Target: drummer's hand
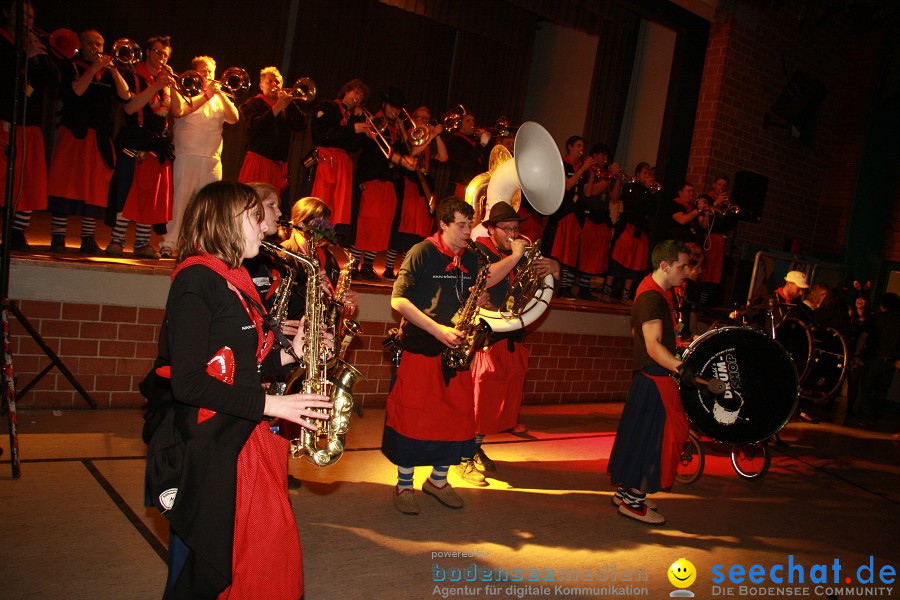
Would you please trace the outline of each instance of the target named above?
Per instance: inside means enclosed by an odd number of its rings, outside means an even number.
[[[679,382],[682,387],[690,387],[695,388],[697,387],[696,378],[696,372],[691,366],[686,363],[682,363],[678,366],[677,373],[679,378]]]

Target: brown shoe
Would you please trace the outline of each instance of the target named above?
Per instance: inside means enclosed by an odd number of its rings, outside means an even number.
[[[441,503],[449,508],[458,509],[464,506],[463,501],[448,482],[442,487],[438,487],[432,483],[430,479],[423,484],[422,491],[426,494],[433,496]]]
[[[476,466],[474,460],[469,460],[467,461],[455,466],[458,475],[463,481],[479,487],[485,487],[489,485],[485,479],[484,475]]]
[[[401,490],[395,486],[393,493],[393,504],[401,513],[411,515],[417,515],[419,512],[419,507],[413,489],[409,488],[405,488]]]
[[[106,256],[115,257],[122,256],[124,248],[122,243],[112,241],[108,245],[105,250]]]
[[[133,255],[137,258],[145,258],[155,260],[159,260],[159,255],[155,249],[149,245],[134,248]]]

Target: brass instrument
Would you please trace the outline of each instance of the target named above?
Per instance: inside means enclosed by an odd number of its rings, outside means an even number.
[[[352,366],[339,360],[331,374],[328,373],[328,350],[323,350],[322,337],[325,332],[325,303],[323,299],[322,278],[315,249],[315,240],[311,239],[307,241],[310,252],[307,256],[291,252],[270,242],[262,241],[260,246],[286,263],[288,257],[305,270],[307,276],[303,355],[286,380],[286,389],[290,390],[299,378],[303,375],[302,393],[327,395],[333,404],[332,409],[321,409],[329,418],[319,422],[315,431],[301,428],[299,437],[291,440],[291,455],[294,459],[302,456],[318,466],[329,466],[338,460],[344,452],[344,438],[349,428],[353,404],[352,388],[358,380],[364,379],[363,375]]]
[[[412,153],[412,147],[420,147],[425,145],[433,139],[434,135],[434,129],[430,125],[423,127],[416,126],[412,118],[404,107],[403,112],[411,127],[406,134],[407,149]],[[418,160],[420,155],[414,157],[417,161],[416,172],[429,215],[433,217],[435,213],[436,196],[431,190],[426,178],[427,174],[424,165]]]
[[[292,96],[293,100],[303,103],[310,103],[316,98],[317,92],[317,87],[315,82],[309,77],[301,77],[296,80],[292,88],[281,88],[281,91],[286,92]]]
[[[352,255],[347,249],[341,248],[346,253],[347,261],[340,273],[332,295],[328,302],[325,322],[329,332],[333,333],[334,349],[333,355],[328,364],[330,368],[343,361],[352,339],[363,332],[362,328],[356,320],[349,318],[343,318],[344,306],[344,300],[346,293],[350,288],[352,280],[352,274],[358,266],[359,259]]]
[[[71,29],[61,28],[56,30],[51,33],[33,26],[29,29],[29,33],[40,41],[51,52],[57,57],[72,60],[79,52],[81,43],[78,34]]]
[[[365,118],[370,130],[371,137],[385,157],[389,161],[393,150],[390,142],[385,135],[388,129],[388,119],[384,116],[374,116],[367,109],[362,109]]]
[[[552,275],[539,276],[534,268],[534,262],[542,257],[540,250],[540,239],[534,242],[522,235],[529,243],[526,252],[516,267],[506,298],[497,311],[489,311],[483,308],[479,309],[479,316],[486,321],[493,332],[501,333],[523,328],[535,321],[547,308],[552,297],[554,284]]]
[[[486,287],[490,264],[489,258],[471,240],[467,240],[467,245],[477,254],[481,266],[470,294],[465,302],[453,319],[454,328],[462,334],[462,339],[455,348],[445,347],[442,354],[444,365],[451,369],[464,371],[469,369],[472,360],[476,351],[483,348],[492,329],[484,320],[479,317],[479,309],[477,305],[480,296]]]
[[[219,80],[220,88],[224,94],[232,99],[234,99],[238,93],[248,91],[251,85],[251,80],[247,71],[239,67],[230,67],[223,72]]]
[[[492,128],[487,129],[494,137],[506,137],[510,135],[512,131],[508,118],[500,115]]]
[[[111,54],[108,55],[104,54],[100,56],[108,56],[121,68],[130,69],[136,67],[143,59],[143,54],[140,45],[136,42],[127,38],[120,38],[113,43],[111,50]]]
[[[463,118],[467,113],[463,105],[460,104],[446,112],[441,116],[440,121],[445,132],[450,133],[457,131],[461,126]]]

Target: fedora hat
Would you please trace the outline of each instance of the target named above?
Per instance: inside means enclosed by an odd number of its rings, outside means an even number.
[[[491,208],[489,218],[484,220],[483,222],[485,226],[495,226],[497,223],[507,221],[524,221],[525,219],[519,216],[513,209],[511,205],[504,201],[497,201]]]

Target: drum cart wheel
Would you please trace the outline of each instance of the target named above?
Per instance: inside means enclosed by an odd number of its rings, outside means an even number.
[[[691,484],[700,478],[703,472],[705,460],[705,456],[703,448],[698,437],[695,433],[690,432],[688,440],[685,443],[682,452],[681,458],[676,468],[675,480],[684,484]]]
[[[767,442],[763,441],[755,444],[751,444],[732,447],[731,456],[732,465],[739,476],[747,480],[752,481],[758,480],[765,476],[769,469],[771,461],[771,456],[769,451]]]

